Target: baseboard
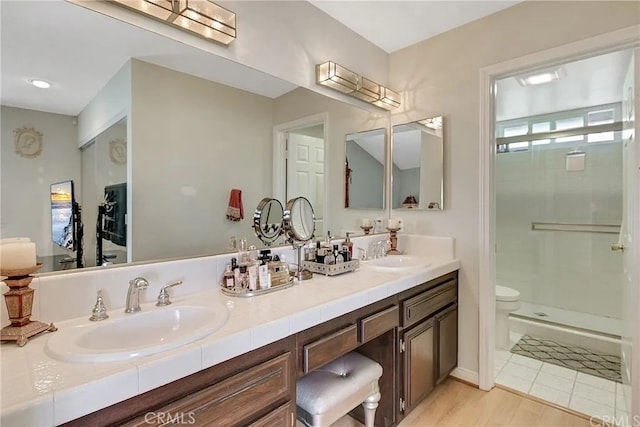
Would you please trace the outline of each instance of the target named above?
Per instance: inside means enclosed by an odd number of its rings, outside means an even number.
[[[449,374],[452,376],[462,381],[469,383],[473,385],[478,386],[479,382],[479,376],[478,372],[470,370],[465,368],[457,367]]]

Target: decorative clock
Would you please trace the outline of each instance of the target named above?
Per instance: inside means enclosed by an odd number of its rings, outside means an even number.
[[[43,134],[33,128],[24,127],[19,129],[14,129],[15,141],[15,150],[18,155],[25,158],[34,158],[39,156],[42,152],[43,138]]]
[[[127,157],[126,142],[122,139],[118,138],[109,142],[109,151],[110,157],[113,163],[120,165],[126,164]]]

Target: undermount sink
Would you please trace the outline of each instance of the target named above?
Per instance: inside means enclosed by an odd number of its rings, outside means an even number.
[[[151,306],[144,311],[133,314],[118,313],[116,317],[97,323],[85,323],[60,329],[49,338],[46,347],[47,353],[54,358],[69,362],[106,362],[126,360],[138,357],[146,356],[173,349],[200,339],[220,329],[228,320],[229,312],[226,306],[221,304],[214,306],[178,305],[160,308]]]
[[[400,271],[413,270],[427,268],[432,264],[421,257],[402,255],[390,255],[388,256],[371,260],[366,262],[367,265],[375,269],[390,271]]]

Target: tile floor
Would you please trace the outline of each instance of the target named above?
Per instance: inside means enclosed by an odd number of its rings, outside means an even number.
[[[528,394],[563,407],[568,408],[587,415],[607,420],[628,416],[622,393],[622,385],[616,382],[519,355],[502,350],[495,350],[495,380],[497,384]]]

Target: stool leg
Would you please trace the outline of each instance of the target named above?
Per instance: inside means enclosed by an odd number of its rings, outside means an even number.
[[[376,393],[369,396],[363,403],[365,419],[365,427],[374,427],[375,414],[378,403],[381,397],[380,393],[376,391]]]

